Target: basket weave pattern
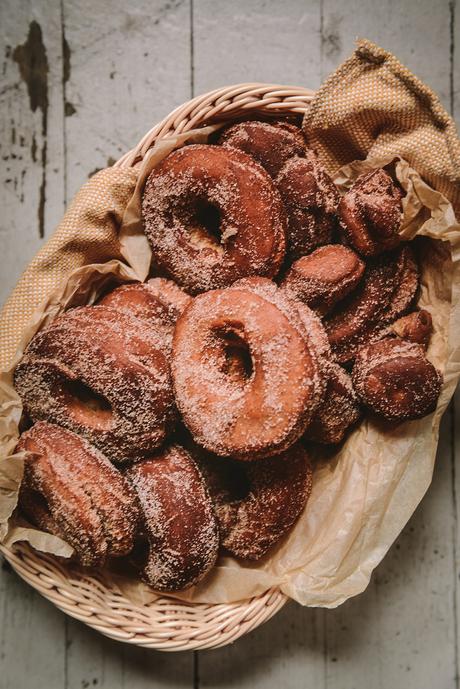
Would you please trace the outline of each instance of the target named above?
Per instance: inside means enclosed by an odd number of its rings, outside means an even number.
[[[147,605],[136,605],[130,601],[113,586],[107,573],[85,573],[69,563],[35,551],[25,543],[10,549],[0,546],[5,557],[20,576],[64,612],[112,638],[137,645],[167,651],[190,650],[218,647],[230,643],[272,617],[288,600],[278,588],[273,588],[258,596],[235,603],[211,605],[179,601],[167,596],[159,596]],[[202,125],[252,115],[276,116],[296,114],[303,116],[315,92],[298,87],[253,83],[248,83],[219,89],[195,98],[179,107],[149,131],[136,147],[117,162],[116,166],[131,167],[142,159],[155,142],[170,135],[182,133]]]

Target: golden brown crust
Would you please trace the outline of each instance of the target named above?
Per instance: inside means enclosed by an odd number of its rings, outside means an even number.
[[[400,421],[420,418],[435,410],[442,383],[442,376],[427,359],[422,346],[396,338],[385,338],[362,348],[356,358],[352,375],[354,387],[362,402],[373,412],[389,421]]]
[[[306,505],[312,486],[312,472],[307,453],[301,445],[296,444],[281,454],[258,462],[248,463],[211,455],[198,449],[194,454],[207,484],[214,504],[219,525],[221,544],[229,552],[236,557],[250,560],[257,560],[264,556],[286,533],[293,525]]]
[[[402,206],[401,202],[402,192],[394,183],[389,174],[384,169],[379,169],[360,175],[352,187],[341,199],[338,210],[342,230],[347,242],[363,256],[374,256],[382,252],[396,247],[400,243],[399,231],[401,223]]]
[[[324,399],[314,416],[304,435],[305,439],[324,444],[336,444],[342,441],[349,430],[361,417],[361,411],[357,396],[354,390],[351,378],[346,371],[337,364],[330,362],[328,383]]]
[[[295,157],[288,160],[280,171],[275,181],[286,209],[288,218],[287,249],[288,255],[291,260],[297,259],[304,255],[309,253],[319,246],[330,243],[337,225],[337,209],[340,198],[338,191],[332,180],[318,160],[313,151],[309,150],[304,157]]]
[[[147,553],[141,569],[142,578],[158,591],[177,591],[187,588],[201,580],[215,564],[219,543],[218,527],[211,500],[199,470],[189,453],[179,445],[173,445],[150,458],[136,464],[126,472],[126,477],[135,490],[142,509],[144,534],[147,540]]]
[[[81,434],[115,462],[131,461],[150,453],[163,442],[175,418],[175,409],[170,372],[164,343],[153,330],[139,319],[103,306],[92,306],[72,310],[55,319],[50,326],[41,331],[32,339],[15,371],[14,384],[22,399],[25,410],[34,421],[48,420]]]
[[[253,120],[249,120],[231,125],[223,130],[218,139],[217,143],[224,146],[235,148],[249,155],[262,165],[271,176],[275,177],[288,159],[294,156],[304,156],[307,150],[307,145],[303,134],[300,128],[290,123],[281,121],[269,122]]]
[[[60,427],[46,422],[40,422],[21,435],[16,451],[26,450],[24,477],[20,488],[19,505],[27,517],[38,527],[61,537],[72,546],[80,563],[87,566],[102,566],[108,558],[126,555],[131,551],[139,518],[139,512],[134,492],[124,478],[111,464],[108,459],[86,441],[75,434]]]
[[[281,289],[290,296],[301,301],[321,315],[328,313],[336,304],[347,296],[357,285],[363,276],[365,265],[355,252],[347,247],[340,245],[327,245],[318,248],[310,254],[299,259],[293,263],[280,285]]]
[[[279,194],[267,172],[249,156],[236,149],[209,145],[190,145],[175,151],[165,158],[151,173],[146,183],[142,204],[145,231],[152,248],[154,265],[192,294],[229,285],[237,279],[247,275],[275,276],[284,258],[285,249],[286,215]]]
[[[307,338],[299,315],[291,306],[289,311],[248,287],[246,281],[267,283],[277,290],[276,285],[260,278],[248,279],[230,289],[213,291],[196,297],[178,321],[174,335],[172,369],[177,403],[186,425],[198,443],[210,451],[222,456],[230,456],[251,460],[277,453],[289,446],[302,434],[324,393],[325,381],[317,357],[317,349],[313,340]],[[237,371],[227,363],[235,357],[243,364]]]

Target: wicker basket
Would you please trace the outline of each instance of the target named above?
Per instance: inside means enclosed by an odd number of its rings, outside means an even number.
[[[168,651],[190,650],[219,647],[230,643],[272,617],[288,600],[279,589],[272,589],[259,596],[231,604],[192,604],[176,600],[166,596],[159,596],[149,605],[139,606],[132,603],[114,588],[109,576],[104,572],[87,574],[66,562],[35,551],[24,543],[10,549],[0,546],[4,556],[21,577],[64,612],[112,638],[140,646]],[[255,83],[247,83],[219,89],[195,98],[179,107],[149,131],[136,147],[117,162],[116,166],[129,167],[140,161],[157,140],[217,121],[256,115],[272,116],[304,114],[314,94],[311,90],[296,87]]]

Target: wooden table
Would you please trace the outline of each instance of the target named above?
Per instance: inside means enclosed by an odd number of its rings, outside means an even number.
[[[354,37],[364,36],[391,50],[438,93],[448,111],[460,115],[460,59],[454,43],[460,24],[460,10],[453,0],[347,0],[286,0],[139,0],[133,3],[122,0],[2,0],[0,7],[1,58],[0,109],[1,186],[0,191],[1,301],[6,297],[25,265],[58,223],[70,198],[87,178],[131,148],[149,127],[182,101],[218,86],[246,81],[290,83],[315,88],[353,49]],[[447,689],[458,686],[459,567],[458,500],[460,486],[455,464],[458,435],[453,407],[444,418],[434,481],[425,500],[376,572],[366,593],[333,611],[307,609],[291,604],[264,626],[231,647],[206,652],[168,654],[138,649],[108,640],[61,613],[18,579],[4,562],[0,580],[0,689],[116,689],[226,687],[230,686],[332,689],[366,688]]]

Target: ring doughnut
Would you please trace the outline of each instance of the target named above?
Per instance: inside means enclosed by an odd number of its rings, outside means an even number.
[[[365,173],[359,176],[352,187],[340,200],[338,211],[341,226],[344,236],[354,249],[364,256],[374,256],[382,252],[396,247],[401,240],[398,233],[401,225],[402,203],[401,204],[402,193],[385,170],[378,169],[369,173]]]
[[[362,278],[365,266],[362,260],[350,249],[342,245],[327,245],[318,248],[310,254],[299,259],[293,263],[280,285],[281,289],[291,297],[304,303],[321,315],[328,313],[332,308],[355,288]]]
[[[302,434],[324,394],[325,384],[312,337],[307,341],[298,316],[294,312],[292,320],[277,306],[247,287],[235,285],[231,289],[208,292],[195,298],[177,322],[173,344],[172,369],[177,404],[184,422],[197,443],[215,454],[249,460],[276,454],[290,445]],[[236,357],[240,364],[229,369],[229,362]]]
[[[205,479],[213,501],[219,525],[221,545],[235,557],[250,560],[258,560],[285,535],[295,522],[304,508],[311,492],[312,482],[312,471],[306,450],[299,444],[295,444],[283,453],[258,462],[240,462],[228,458],[216,457],[201,451],[197,452],[197,461]]]
[[[269,122],[253,120],[248,120],[231,125],[223,130],[216,142],[222,146],[235,148],[249,155],[257,161],[272,177],[276,176],[286,161],[294,156],[305,156],[307,149],[306,141],[300,128],[290,123],[279,121]]]
[[[24,409],[33,421],[46,420],[60,425],[84,436],[113,462],[131,461],[150,453],[163,442],[175,417],[175,410],[169,365],[164,352],[164,345],[151,328],[139,319],[103,306],[81,307],[61,315],[32,339],[14,373],[14,385],[23,402]]]
[[[109,557],[118,557],[128,554],[133,547],[139,515],[135,494],[128,483],[103,454],[77,435],[56,425],[45,422],[39,422],[22,434],[15,451],[26,451],[23,480],[20,487],[19,504],[23,512],[37,527],[60,537],[73,547],[78,561],[85,566],[103,566]]]
[[[373,412],[389,421],[400,421],[420,418],[434,410],[439,396],[443,377],[428,360],[422,346],[396,338],[386,338],[370,344],[360,349],[355,361],[352,374],[354,387],[361,401]]]
[[[249,156],[236,149],[209,145],[190,145],[175,151],[166,157],[151,173],[146,184],[142,204],[145,231],[151,245],[154,261],[161,272],[170,277],[192,294],[229,285],[237,279],[249,275],[275,276],[284,258],[285,248],[286,216],[279,194],[265,170]]]
[[[304,157],[289,158],[274,181],[286,209],[288,221],[287,242],[287,252],[290,259],[295,260],[322,245],[330,244],[337,225],[337,210],[340,198],[337,188],[318,160],[314,152],[309,150]]]
[[[212,503],[202,477],[190,454],[180,446],[173,445],[150,458],[137,463],[127,470],[126,477],[135,490],[142,509],[143,534],[146,546],[141,565],[141,577],[157,591],[177,591],[187,588],[201,580],[213,566],[217,557],[219,542],[218,527]]]

